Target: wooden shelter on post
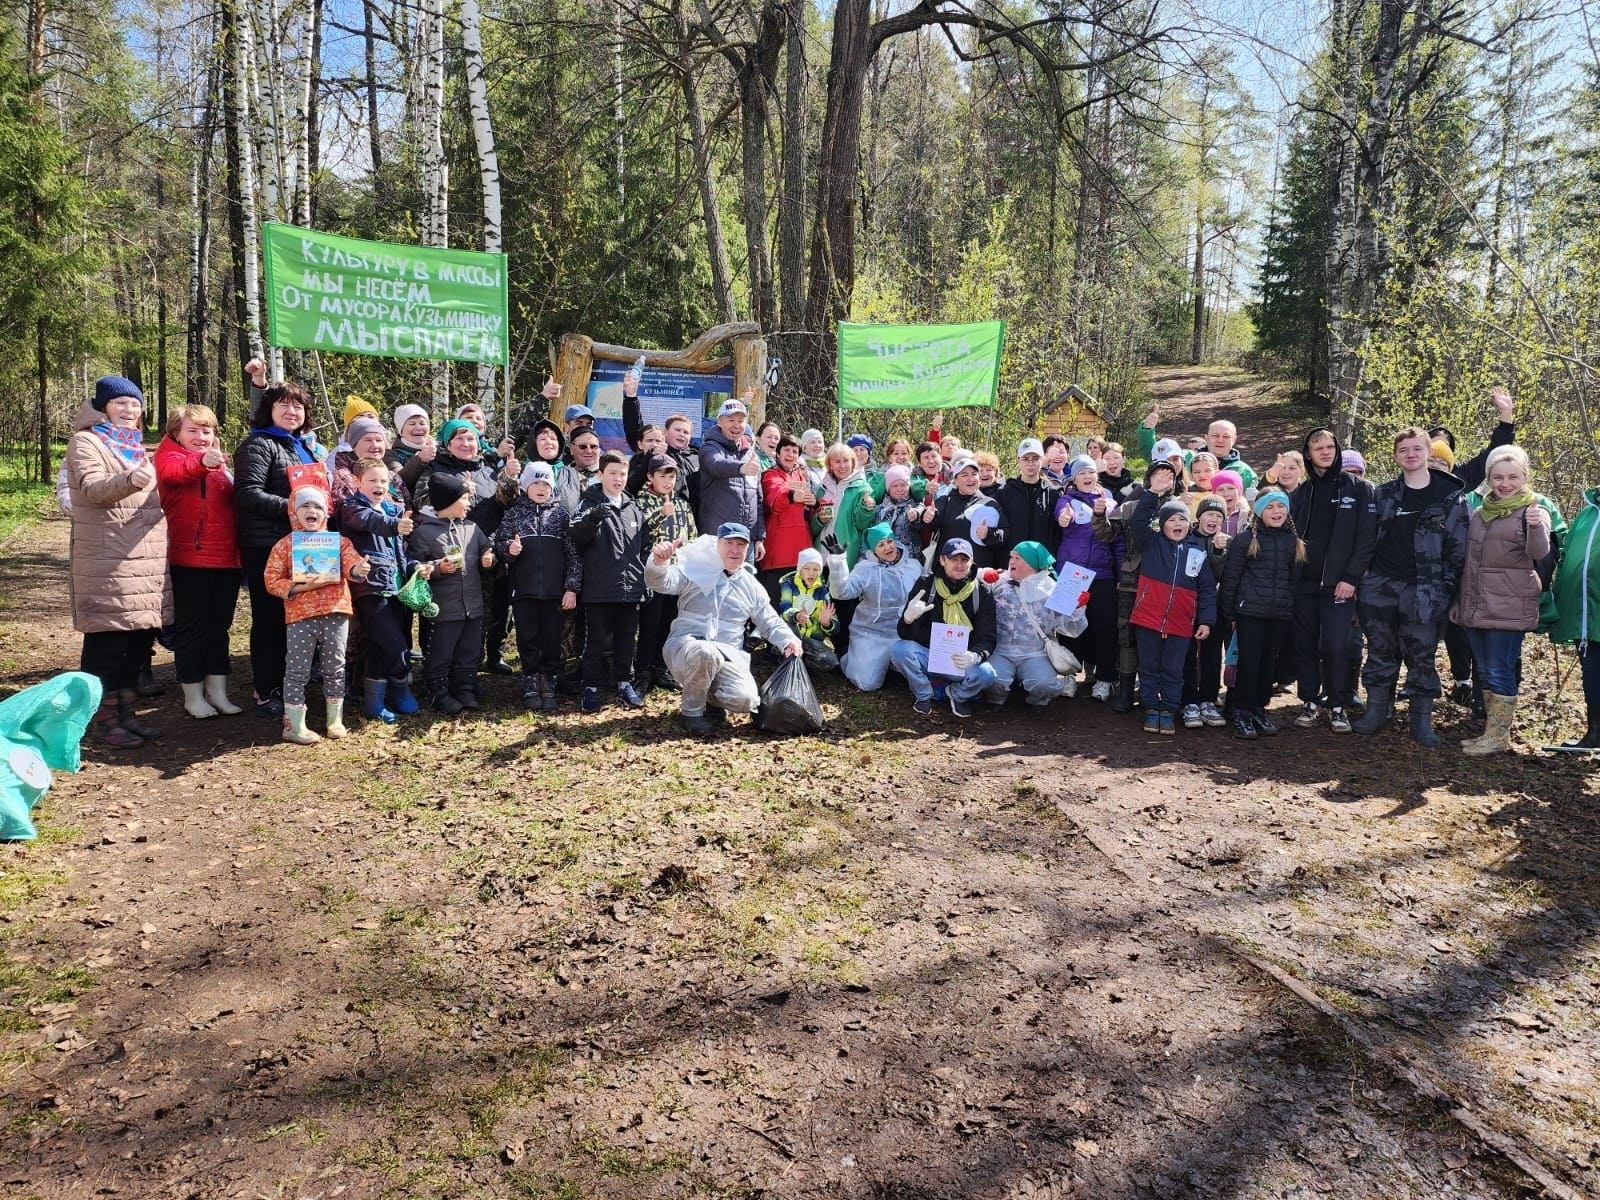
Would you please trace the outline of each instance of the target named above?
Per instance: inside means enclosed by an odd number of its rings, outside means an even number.
[[[733,367],[735,395],[751,390],[755,394],[750,405],[749,422],[755,428],[765,419],[768,365],[767,344],[759,325],[750,321],[718,325],[703,333],[684,349],[674,351],[642,349],[598,342],[581,333],[567,333],[560,339],[555,354],[551,377],[562,387],[562,398],[551,402],[550,419],[559,423],[568,403],[581,403],[589,388],[595,359],[631,364],[643,355],[647,367],[675,369],[712,374]]]
[[[1038,436],[1060,435],[1070,441],[1095,436],[1103,438],[1108,435],[1108,422],[1099,410],[1099,403],[1093,395],[1074,383],[1066,387],[1044,410],[1038,419],[1036,432]]]

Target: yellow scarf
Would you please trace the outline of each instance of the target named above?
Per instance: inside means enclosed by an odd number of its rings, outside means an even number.
[[[974,575],[960,592],[952,593],[943,578],[936,580],[934,591],[942,603],[941,621],[949,625],[971,627],[973,623],[971,618],[963,607],[963,603],[971,596],[978,582]]]

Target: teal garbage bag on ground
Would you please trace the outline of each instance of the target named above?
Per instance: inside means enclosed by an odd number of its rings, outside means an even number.
[[[0,840],[30,840],[37,836],[30,814],[36,802],[51,786],[53,770],[77,771],[81,764],[80,749],[82,738],[100,703],[103,688],[96,677],[80,672],[68,672],[22,691],[0,703]]]

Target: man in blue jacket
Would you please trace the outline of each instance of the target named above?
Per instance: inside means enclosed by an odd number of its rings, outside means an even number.
[[[764,521],[761,484],[762,467],[754,452],[753,443],[747,429],[747,406],[742,399],[729,399],[719,409],[715,428],[706,435],[700,450],[700,491],[697,517],[699,529],[714,530],[725,524],[741,524],[751,531],[750,561],[759,562],[764,555]]]

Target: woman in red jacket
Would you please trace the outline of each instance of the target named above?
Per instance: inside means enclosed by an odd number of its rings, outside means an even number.
[[[167,525],[168,566],[172,584],[174,607],[173,647],[177,677],[183,691],[185,710],[196,719],[241,712],[228,696],[229,636],[240,586],[240,558],[237,541],[233,478],[228,458],[218,442],[216,416],[204,405],[185,405],[172,412],[154,460],[158,490]]]
[[[801,462],[801,447],[796,439],[786,434],[781,437],[776,447],[776,464],[762,474],[762,492],[766,515],[765,553],[761,559],[759,577],[774,605],[778,603],[782,576],[796,568],[800,551],[811,547],[810,512],[817,502],[806,471]]]

